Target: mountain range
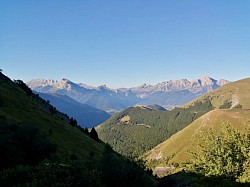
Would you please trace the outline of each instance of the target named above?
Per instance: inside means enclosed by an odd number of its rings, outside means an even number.
[[[109,88],[105,85],[102,85],[98,87],[89,86],[85,84],[81,83],[77,84],[67,79],[63,79],[59,81],[52,80],[38,79],[31,80],[26,84],[33,90],[39,92],[46,93],[50,93],[62,95],[67,95],[75,100],[80,103],[89,105],[96,108],[103,110],[111,114],[115,113],[134,105],[154,105],[154,104],[162,106],[167,109],[171,109],[177,106],[180,106],[206,93],[230,82],[224,79],[216,80],[208,76],[201,77],[203,78],[192,80],[183,79],[179,80],[171,80],[156,84],[157,85],[150,85],[144,84],[138,87],[113,89]]]
[[[124,155],[135,157],[141,156],[145,160],[148,167],[153,170],[155,174],[159,174],[163,176],[168,172],[180,167],[185,163],[190,162],[188,151],[195,151],[194,147],[201,143],[197,135],[212,128],[219,134],[222,130],[223,124],[229,124],[234,128],[246,132],[249,125],[249,114],[250,102],[249,98],[250,88],[250,80],[249,78],[227,84],[204,95],[182,106],[169,111],[153,110],[151,108],[142,106],[134,106],[112,116],[102,124],[96,127],[99,136],[103,141],[108,143],[118,152]]]
[[[67,79],[63,79],[60,81],[49,80],[40,79],[32,80],[26,84],[33,90],[44,93],[53,93],[61,95],[66,95],[72,98],[80,103],[87,104],[91,106],[105,111],[112,114],[123,109],[135,104],[139,102],[140,98],[139,98],[134,94],[130,91],[124,92],[117,90],[113,90],[108,88],[104,85],[97,87],[93,87],[82,84],[77,84]]]

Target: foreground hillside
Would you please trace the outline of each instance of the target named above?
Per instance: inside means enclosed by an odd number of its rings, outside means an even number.
[[[205,101],[195,103],[195,105],[188,108],[177,108],[173,110],[169,111],[165,111],[153,110],[147,107],[138,106],[129,108],[119,113],[114,115],[105,122],[96,128],[100,138],[105,142],[111,145],[115,150],[124,155],[129,156],[139,156],[151,149],[185,127],[198,118],[212,109],[210,102]]]
[[[61,156],[66,157],[74,153],[75,154],[80,157],[88,157],[89,153],[92,152],[100,159],[104,148],[104,144],[97,143],[90,138],[79,130],[71,126],[65,121],[61,119],[62,117],[52,111],[44,100],[40,99],[35,95],[28,96],[24,91],[6,77],[1,74],[0,85],[0,119],[2,122],[15,124],[22,125],[32,125],[47,134],[51,134],[48,137],[51,142],[58,144],[57,154]],[[79,149],[80,146],[83,149]]]
[[[75,124],[70,124],[67,115],[60,113],[56,109],[47,102],[36,95],[21,81],[12,82],[9,78],[0,73],[0,148],[1,152],[0,159],[0,186],[92,186],[154,186],[156,183],[152,176],[144,171],[143,165],[140,165],[114,152],[110,147],[99,140],[97,134],[93,135],[92,131],[88,133]]]

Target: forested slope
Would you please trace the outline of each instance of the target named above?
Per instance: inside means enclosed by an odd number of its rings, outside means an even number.
[[[105,142],[109,143],[115,150],[124,155],[129,156],[137,156],[141,155],[154,147],[168,138],[188,125],[196,119],[212,109],[212,107],[209,101],[205,101],[195,103],[195,105],[188,108],[177,108],[173,110],[169,111],[165,111],[149,110],[147,108],[136,106],[138,107],[131,107],[119,113],[114,115],[104,123],[96,128],[99,135],[101,139]]]

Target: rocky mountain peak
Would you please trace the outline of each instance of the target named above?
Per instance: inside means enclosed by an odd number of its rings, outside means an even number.
[[[198,80],[202,81],[201,82],[201,85],[204,86],[212,85],[216,83],[217,81],[216,80],[212,78],[207,75]]]
[[[30,81],[27,83],[27,84],[31,86],[50,86],[54,85],[57,81],[56,81],[52,79],[47,79],[49,80],[43,79],[34,79]]]
[[[38,79],[33,80],[27,83],[30,88],[37,91],[45,93],[56,93],[69,96],[81,103],[89,104],[92,106],[105,110],[109,112],[117,111],[123,109],[127,106],[130,106],[137,103],[149,105],[156,104],[169,108],[173,106],[181,105],[186,103],[199,96],[217,88],[230,82],[222,79],[218,81],[207,75],[199,79],[191,80],[185,79],[175,80],[171,80],[163,82],[153,85],[147,84],[143,84],[137,87],[130,88],[112,89],[108,88],[106,84],[96,87],[91,87],[82,83],[78,84],[70,81],[70,80],[65,78],[59,81],[52,80]]]
[[[101,85],[96,88],[99,90],[105,90],[109,88],[104,84],[105,85]]]
[[[61,81],[66,83],[71,82],[69,79],[63,78]]]
[[[230,81],[223,79],[221,79],[217,81],[217,84],[220,86],[222,86],[228,83],[230,83]]]

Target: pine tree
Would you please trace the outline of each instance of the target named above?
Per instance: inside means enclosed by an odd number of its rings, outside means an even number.
[[[83,131],[84,133],[88,135],[89,133],[87,126]]]
[[[72,125],[73,127],[77,126],[77,122],[76,119],[72,118],[70,118],[70,123],[69,121],[70,125]]]
[[[90,138],[91,138],[96,141],[99,141],[98,135],[94,127],[93,127],[90,132]]]

